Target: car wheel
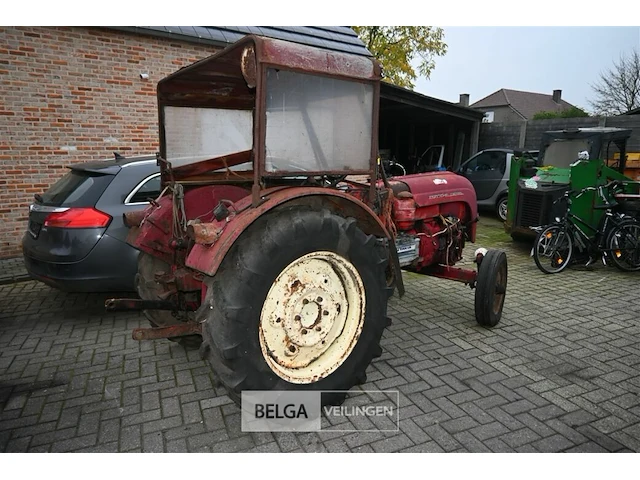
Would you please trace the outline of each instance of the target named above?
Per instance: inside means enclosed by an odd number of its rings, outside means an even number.
[[[506,196],[502,196],[498,201],[496,205],[496,213],[497,215],[503,222],[507,220],[507,211],[508,197]]]

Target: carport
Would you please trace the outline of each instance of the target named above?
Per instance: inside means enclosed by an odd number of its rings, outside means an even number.
[[[408,173],[413,173],[417,158],[431,145],[444,145],[444,166],[455,171],[461,162],[477,151],[478,143],[479,129],[484,113],[462,105],[441,100],[383,82],[381,86],[379,144],[380,151],[388,150],[391,158],[395,157],[396,161],[404,165]],[[461,96],[462,102],[469,99],[465,96]]]

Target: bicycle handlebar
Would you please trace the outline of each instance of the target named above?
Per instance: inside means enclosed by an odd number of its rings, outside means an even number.
[[[610,206],[614,206],[604,194],[603,192],[605,189],[609,191],[616,187],[622,186],[628,184],[640,184],[640,182],[625,182],[617,180],[614,180],[604,185],[601,185],[597,187],[586,187],[578,191],[574,190],[570,190],[566,191],[562,197],[560,197],[553,202],[553,206],[560,201],[563,200],[567,201],[570,205],[571,201],[571,197],[578,198],[587,192],[592,191],[597,191],[600,198],[604,203],[606,205]]]

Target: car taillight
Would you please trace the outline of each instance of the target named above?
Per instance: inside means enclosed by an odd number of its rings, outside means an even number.
[[[55,212],[48,215],[45,220],[44,227],[69,228],[102,228],[107,226],[113,218],[109,215],[93,208],[71,208],[62,212]]]

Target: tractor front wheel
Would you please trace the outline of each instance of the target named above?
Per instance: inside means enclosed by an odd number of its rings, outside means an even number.
[[[478,324],[487,327],[492,327],[498,324],[501,318],[506,293],[507,281],[507,258],[505,252],[498,250],[488,250],[480,264],[476,282],[475,301],[475,313]]]
[[[322,396],[322,404],[339,404],[344,400],[347,390],[366,381],[366,370],[373,358],[381,354],[380,339],[388,321],[386,317],[387,301],[393,290],[386,283],[387,246],[375,237],[361,232],[353,218],[344,218],[327,210],[317,211],[302,207],[291,207],[266,214],[251,225],[230,250],[215,276],[206,278],[207,293],[201,309],[204,343],[201,351],[209,360],[220,382],[226,386],[232,399],[239,403],[242,390],[316,390],[333,391]]]

